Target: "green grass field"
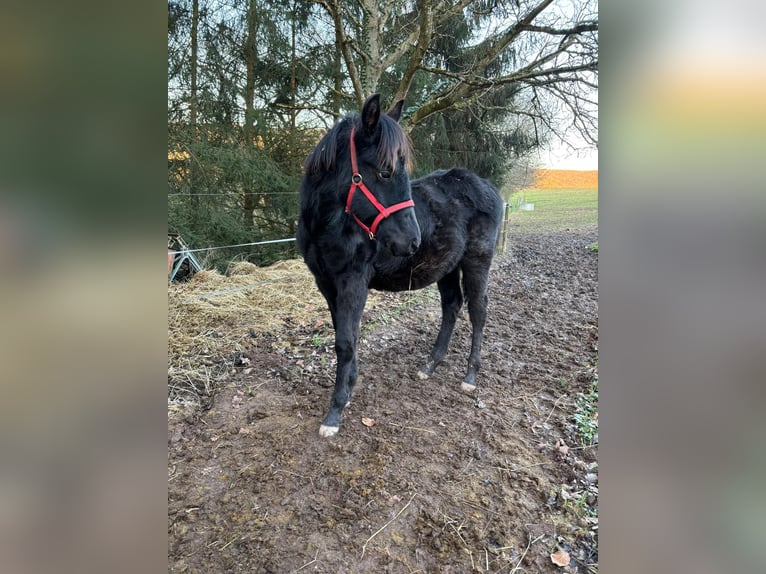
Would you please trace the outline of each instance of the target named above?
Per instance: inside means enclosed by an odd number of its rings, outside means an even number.
[[[509,216],[509,231],[527,233],[554,231],[579,228],[594,227],[598,225],[598,189],[541,189],[520,191],[511,195],[509,202],[512,206],[512,210]],[[520,210],[519,206],[522,202],[535,205],[533,211]]]

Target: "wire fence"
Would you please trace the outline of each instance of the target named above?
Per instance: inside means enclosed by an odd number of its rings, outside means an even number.
[[[292,242],[296,240],[295,236],[290,238],[284,238],[262,241],[236,244],[220,246],[215,246],[183,250],[188,253],[196,253],[222,249],[245,247],[264,245],[283,243]],[[508,213],[513,207],[512,203],[504,203],[505,219],[503,225],[504,231],[507,224]]]
[[[167,193],[167,197],[184,196],[214,196],[229,195],[238,197],[243,196],[256,195],[254,196],[273,195],[292,195],[298,197],[298,191],[278,192],[251,192],[229,191],[224,191],[222,192],[190,193],[180,192]]]
[[[229,245],[208,247],[191,249],[186,249],[185,252],[189,253],[204,252],[213,250],[222,249],[244,247],[290,242],[297,240],[293,237],[291,238],[287,238],[264,241],[246,243]]]

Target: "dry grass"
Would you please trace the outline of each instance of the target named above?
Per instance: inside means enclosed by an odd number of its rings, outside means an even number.
[[[170,396],[175,400],[197,402],[200,395],[210,395],[236,354],[244,350],[246,342],[255,335],[284,330],[287,319],[298,324],[314,321],[327,314],[325,301],[315,286],[313,278],[301,260],[287,260],[262,268],[247,262],[238,262],[230,265],[225,275],[209,270],[201,270],[188,282],[168,286],[168,380]]]
[[[272,332],[283,328],[286,315],[315,316],[326,308],[324,300],[314,285],[313,279],[301,260],[288,260],[263,269],[245,261],[232,264],[225,275],[209,270],[200,271],[188,282],[169,286],[168,299],[169,358],[193,355],[219,355],[224,347],[231,353],[232,337],[238,341],[251,334],[250,329],[256,333]]]
[[[535,181],[532,188],[537,189],[598,189],[598,171],[559,170],[541,169],[535,169]]]
[[[209,270],[200,271],[188,282],[168,286],[168,372],[171,398],[182,400],[185,396],[193,403],[200,395],[208,395],[232,364],[233,357],[249,348],[252,337],[265,333],[278,334],[312,331],[331,331],[331,318],[325,301],[315,284],[314,279],[302,260],[285,260],[268,267],[259,267],[246,261],[230,264],[225,275]],[[370,291],[367,308],[372,309],[390,301],[390,295]]]

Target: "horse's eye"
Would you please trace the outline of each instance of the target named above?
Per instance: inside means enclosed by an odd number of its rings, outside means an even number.
[[[386,169],[384,169],[380,171],[378,175],[380,179],[384,180],[388,180],[391,179],[392,175],[391,171]]]

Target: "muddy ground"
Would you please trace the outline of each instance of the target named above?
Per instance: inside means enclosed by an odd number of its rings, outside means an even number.
[[[506,255],[497,257],[491,275],[490,302],[478,391],[472,396],[459,390],[469,351],[470,326],[465,310],[457,325],[446,360],[429,381],[417,378],[417,369],[425,362],[438,329],[439,304],[436,290],[390,295],[390,306],[365,315],[359,355],[360,380],[336,438],[320,439],[317,430],[329,404],[334,373],[334,353],[328,312],[310,326],[294,326],[287,315],[283,330],[249,336],[243,350],[225,359],[216,388],[196,409],[169,402],[168,443],[168,523],[170,572],[284,573],[293,572],[346,573],[597,572],[598,555],[597,416],[593,416],[598,378],[597,253],[589,246],[598,239],[595,227],[554,233],[509,235]]]

